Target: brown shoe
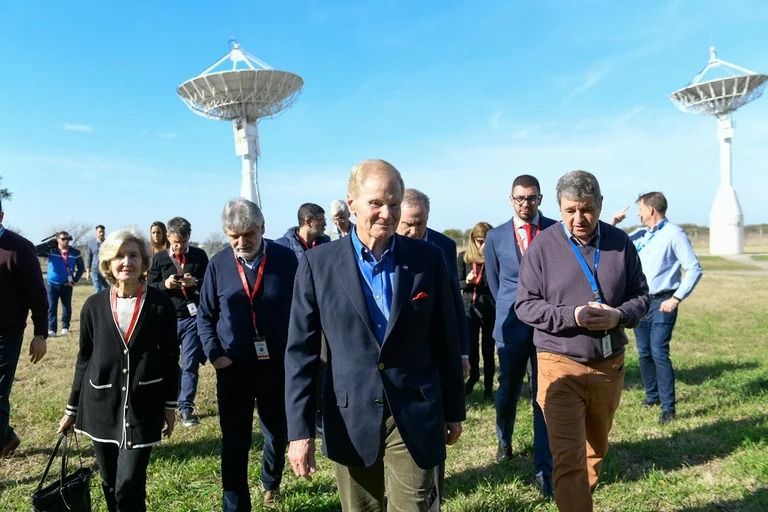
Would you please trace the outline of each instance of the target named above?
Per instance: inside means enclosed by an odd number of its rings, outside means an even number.
[[[5,445],[0,450],[0,458],[8,457],[17,449],[21,442],[21,441],[17,434],[14,432],[12,436],[8,439]]]
[[[279,490],[265,490],[263,494],[263,506],[270,507],[275,505],[279,498]]]

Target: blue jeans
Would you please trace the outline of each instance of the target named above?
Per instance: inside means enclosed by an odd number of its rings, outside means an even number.
[[[639,358],[640,371],[645,390],[645,399],[649,402],[660,402],[663,412],[675,412],[675,392],[674,371],[670,357],[670,343],[677,316],[677,310],[670,313],[663,313],[659,309],[661,303],[672,296],[668,294],[660,297],[652,298],[649,311],[640,321],[634,330]]]
[[[66,284],[58,284],[49,282],[47,291],[49,307],[48,314],[48,331],[57,332],[57,323],[58,303],[61,299],[62,307],[62,316],[61,321],[63,329],[69,329],[72,312],[72,301],[73,287]]]
[[[103,276],[100,271],[96,270],[92,270],[91,275],[92,282],[94,290],[94,293],[98,293],[104,289],[108,288],[108,284]]]
[[[190,412],[194,411],[194,404],[198,383],[198,374],[199,366],[205,363],[206,359],[203,350],[202,343],[198,334],[195,316],[186,318],[177,318],[177,334],[181,347],[181,371],[180,388],[178,398],[178,410]]]
[[[496,397],[496,429],[499,442],[510,445],[515,423],[517,405],[521,390],[522,384],[529,362],[531,366],[530,384],[531,388],[531,401],[533,409],[533,423],[534,473],[541,471],[546,475],[551,475],[553,463],[548,440],[546,426],[541,408],[535,399],[537,390],[537,362],[535,346],[530,338],[523,341],[498,344],[497,349],[499,361],[498,373],[499,385]]]
[[[13,435],[14,431],[10,424],[10,402],[9,398],[13,382],[23,340],[23,332],[0,334],[0,449],[4,446],[9,438]]]
[[[251,511],[248,477],[248,456],[252,441],[254,404],[257,407],[263,440],[261,482],[265,490],[279,490],[285,462],[285,451],[288,444],[284,397],[284,374],[282,358],[279,360],[260,361],[254,366],[241,366],[236,362],[226,368],[217,371],[217,395],[222,444],[221,453],[221,468],[224,511]]]

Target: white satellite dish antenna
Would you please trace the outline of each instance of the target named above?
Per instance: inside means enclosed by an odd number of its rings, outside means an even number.
[[[303,78],[290,72],[275,70],[265,63],[249,54],[235,41],[231,41],[230,52],[197,76],[181,84],[176,92],[194,113],[212,119],[233,121],[236,155],[242,158],[242,178],[240,195],[261,206],[257,175],[257,161],[259,156],[258,123],[260,119],[275,116],[295,102],[303,86]]]
[[[730,254],[741,254],[744,250],[744,231],[743,214],[735,190],[732,185],[731,152],[731,143],[733,136],[731,113],[746,104],[760,97],[768,80],[767,76],[719,59],[714,47],[710,47],[710,60],[704,69],[694,77],[689,85],[671,94],[671,99],[682,112],[707,114],[717,116],[720,151],[720,184],[710,214],[710,253],[719,255]]]

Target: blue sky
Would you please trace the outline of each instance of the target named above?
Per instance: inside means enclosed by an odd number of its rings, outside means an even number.
[[[6,222],[33,240],[73,223],[105,224],[109,230],[130,225],[146,230],[151,222],[182,214],[193,223],[193,239],[201,241],[217,229],[222,203],[239,193],[240,177],[230,123],[205,120],[191,113],[175,94],[176,86],[204,70],[228,51],[227,42],[234,35],[246,50],[275,67],[302,75],[306,85],[296,104],[277,118],[261,121],[260,185],[268,235],[276,238],[294,223],[298,205],[309,200],[327,207],[331,200],[345,197],[349,168],[362,158],[383,157],[401,170],[407,186],[417,187],[432,197],[431,227],[467,229],[481,219],[497,225],[510,217],[509,190],[513,177],[526,171],[540,177],[546,214],[557,216],[554,188],[558,176],[579,167],[596,173],[604,190],[604,217],[633,201],[638,193],[658,189],[668,194],[672,221],[706,224],[719,177],[715,119],[677,112],[667,96],[684,85],[707,63],[709,45],[716,45],[721,58],[768,74],[768,3],[739,1],[675,1],[651,2],[458,1],[92,2],[27,2],[12,0],[0,7],[1,84],[0,177],[15,196],[5,204]],[[762,98],[734,114],[734,182],[748,224],[768,222],[764,204],[768,182],[768,99]]]

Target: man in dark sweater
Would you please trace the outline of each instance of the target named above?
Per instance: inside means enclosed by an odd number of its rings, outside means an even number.
[[[648,288],[635,247],[624,232],[599,220],[602,202],[599,184],[593,175],[585,171],[573,171],[560,178],[557,185],[557,197],[563,222],[542,232],[527,252],[521,264],[515,310],[519,319],[533,327],[539,372],[537,400],[544,413],[554,464],[553,478],[556,503],[560,512],[592,510],[592,496],[608,446],[608,436],[619,401],[624,379],[624,350],[628,340],[623,328],[633,328],[647,311],[649,304]]]
[[[275,499],[281,482],[287,442],[287,431],[284,398],[284,357],[297,259],[291,250],[262,238],[265,220],[257,205],[243,198],[226,203],[222,216],[223,228],[231,244],[211,258],[201,294],[198,328],[206,354],[216,370],[218,406],[222,435],[222,456],[223,511],[251,510],[248,480],[248,454],[251,446],[254,400],[258,409],[264,440],[261,477],[264,503],[269,506]]]
[[[0,318],[0,457],[8,456],[18,447],[21,441],[9,422],[10,414],[10,403],[9,398],[20,354],[27,317],[31,309],[34,328],[34,336],[31,341],[29,351],[31,361],[35,364],[45,356],[47,348],[47,326],[46,319],[48,308],[46,293],[39,262],[34,246],[30,241],[3,227],[4,212],[0,200],[0,309],[1,313]]]
[[[160,252],[154,256],[148,278],[148,284],[167,293],[176,307],[177,323],[177,333],[181,347],[181,381],[178,399],[178,407],[181,424],[186,427],[195,426],[200,422],[194,412],[194,404],[198,383],[198,374],[199,366],[205,363],[206,359],[197,329],[196,317],[199,304],[200,291],[208,263],[208,257],[202,249],[190,246],[191,228],[190,222],[181,217],[174,217],[167,222],[167,237],[170,244],[169,250]]]

